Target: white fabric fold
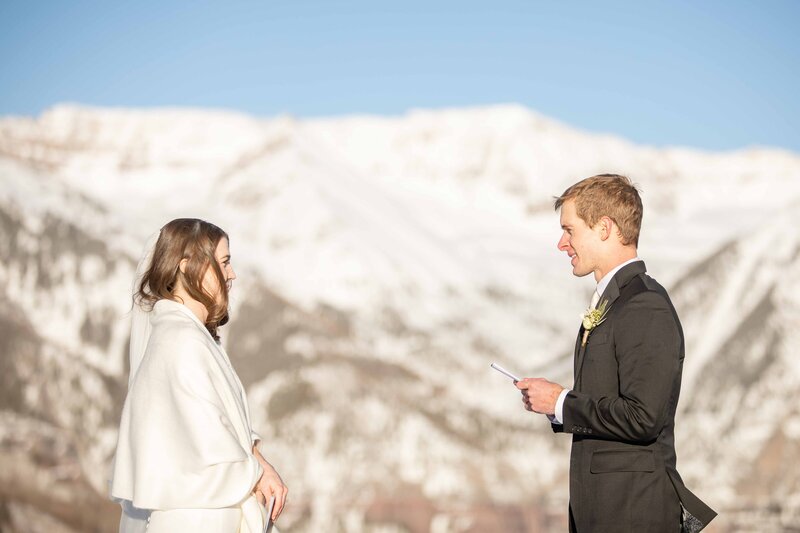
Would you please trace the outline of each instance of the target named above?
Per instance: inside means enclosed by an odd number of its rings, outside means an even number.
[[[132,379],[123,410],[110,494],[130,509],[155,511],[238,508],[242,513],[239,533],[260,531],[263,526],[263,507],[255,501],[252,491],[263,470],[252,452],[254,438],[244,390],[224,350],[217,344],[197,317],[185,305],[169,300],[159,300],[150,314],[151,332],[138,369]],[[137,531],[146,512],[136,516],[123,517],[131,526],[122,533]],[[204,529],[192,528],[192,533],[204,533]]]

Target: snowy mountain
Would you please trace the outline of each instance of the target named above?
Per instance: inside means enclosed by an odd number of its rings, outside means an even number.
[[[398,118],[358,117],[305,120],[283,117],[263,120],[231,113],[194,110],[122,110],[59,106],[36,118],[0,118],[0,284],[2,343],[0,405],[0,529],[12,531],[114,531],[117,510],[105,500],[105,484],[126,384],[127,316],[133,270],[145,238],[173,217],[199,215],[228,231],[238,277],[232,294],[234,319],[222,336],[247,389],[257,428],[266,437],[265,451],[291,487],[291,503],[281,521],[285,531],[526,532],[564,530],[569,439],[552,435],[546,421],[522,410],[517,391],[487,365],[494,360],[523,375],[540,375],[571,385],[571,346],[593,282],[572,277],[565,257],[555,249],[560,230],[551,200],[577,179],[608,170],[630,175],[642,188],[646,214],[639,251],[653,275],[669,288],[686,331],[687,355],[677,429],[679,468],[688,484],[722,514],[715,530],[779,530],[800,525],[800,475],[788,466],[800,460],[800,412],[792,401],[800,392],[800,368],[790,349],[800,338],[800,220],[800,156],[766,148],[723,153],[638,146],[614,137],[581,132],[517,106],[413,112]]]

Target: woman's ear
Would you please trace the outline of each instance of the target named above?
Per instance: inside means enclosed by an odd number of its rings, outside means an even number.
[[[188,264],[188,260],[189,259],[185,258],[181,260],[179,264],[179,269],[182,274],[185,274],[186,265]]]

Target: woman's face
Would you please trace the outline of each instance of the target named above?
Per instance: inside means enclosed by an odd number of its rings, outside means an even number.
[[[230,291],[232,285],[232,281],[236,279],[236,275],[231,264],[231,261],[228,238],[221,238],[217,246],[215,252],[215,258],[223,274],[228,291]],[[205,273],[203,283],[204,288],[211,294],[216,297],[220,294],[218,281],[212,269],[208,268]]]

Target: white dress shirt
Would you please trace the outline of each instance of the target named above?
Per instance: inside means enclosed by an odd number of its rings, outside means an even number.
[[[595,293],[601,296],[616,273],[621,269],[631,263],[642,260],[640,258],[636,257],[618,265],[606,274],[599,282],[598,282]],[[563,409],[565,398],[571,389],[564,388],[561,392],[557,400],[555,408],[555,415],[548,415],[551,423],[561,425],[563,424]]]

